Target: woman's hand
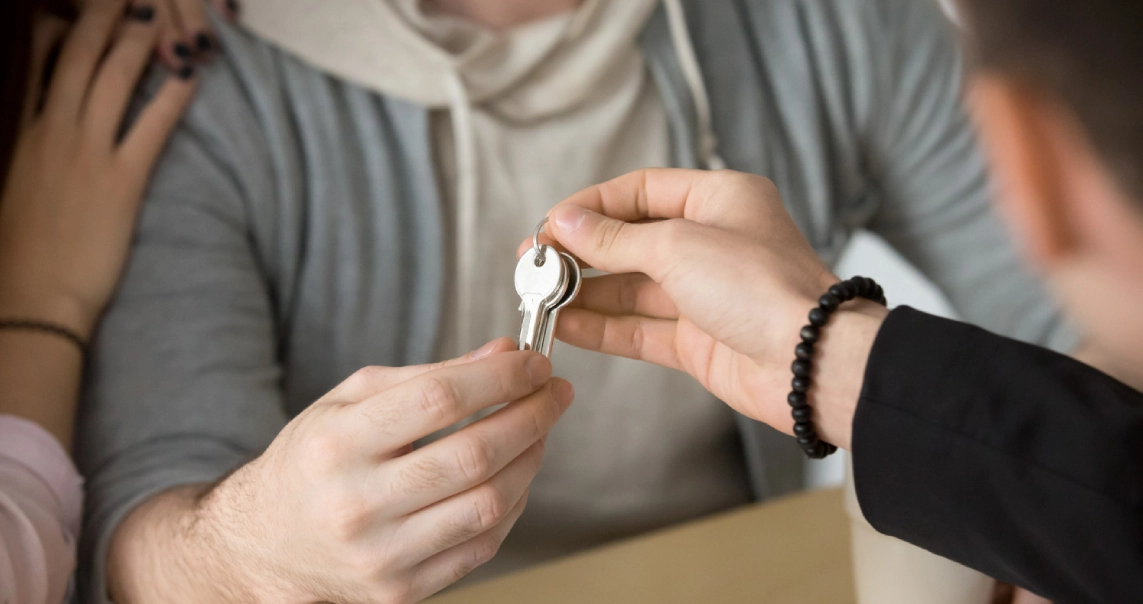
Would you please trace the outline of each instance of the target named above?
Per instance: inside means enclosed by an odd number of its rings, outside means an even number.
[[[157,21],[161,29],[156,49],[159,56],[165,64],[175,70],[193,61],[201,61],[209,59],[218,48],[218,43],[211,30],[203,0],[156,0]],[[240,8],[237,0],[210,0],[210,5],[228,20],[233,21],[237,19]]]
[[[789,216],[774,185],[765,178],[738,173],[646,169],[579,192],[551,210],[548,232],[556,241],[587,264],[612,274],[586,280],[578,298],[561,316],[556,336],[575,346],[643,360],[686,371],[718,397],[746,415],[790,433],[793,424],[786,401],[799,331],[818,298],[839,279],[825,266]],[[851,303],[835,314],[818,345],[815,360],[817,375],[811,394],[822,438],[845,447],[869,349],[885,311],[871,304]]]
[[[193,94],[193,70],[170,76],[131,126],[123,130],[124,115],[161,32],[153,13],[137,2],[129,12],[125,0],[100,0],[88,6],[66,36],[51,80],[44,88],[39,81],[30,82],[27,109],[0,200],[0,317],[58,322],[86,338],[112,294],[127,254],[138,208],[152,167]],[[50,32],[59,25],[45,20],[38,29],[32,73],[39,74],[54,43]],[[37,98],[40,90],[46,90],[41,103]]]
[[[192,63],[208,60],[219,47],[209,24],[204,0],[154,0],[148,3],[136,3],[132,8],[153,11],[155,22],[159,28],[155,49],[158,57],[172,70],[177,71]],[[221,15],[232,22],[237,20],[240,9],[239,0],[209,0],[209,4]],[[90,8],[101,3],[114,2],[118,0],[80,0],[81,7]]]

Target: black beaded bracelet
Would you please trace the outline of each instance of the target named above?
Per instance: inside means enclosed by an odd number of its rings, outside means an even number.
[[[834,312],[844,303],[859,297],[887,306],[883,288],[870,278],[857,276],[833,285],[819,300],[819,305],[809,312],[809,324],[802,328],[800,334],[802,342],[795,347],[796,360],[792,364],[793,379],[791,385],[792,389],[787,399],[792,409],[795,435],[799,444],[807,456],[812,459],[822,459],[836,452],[837,447],[820,439],[813,423],[813,411],[809,404],[807,393],[812,386],[811,377],[815,347],[820,335],[822,327],[826,325]]]
[[[48,322],[23,319],[0,319],[0,330],[26,331],[43,333],[59,337],[72,343],[78,348],[81,354],[86,356],[87,344],[82,337],[73,331],[60,325]]]

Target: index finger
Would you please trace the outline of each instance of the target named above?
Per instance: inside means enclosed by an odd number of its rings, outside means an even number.
[[[124,16],[127,0],[102,0],[85,8],[63,45],[55,74],[49,88],[47,110],[55,115],[71,117],[77,114],[87,94],[90,82],[117,25]]]
[[[764,227],[764,216],[780,198],[772,182],[759,176],[729,171],[714,172],[698,170],[653,168],[635,171],[576,193],[560,203],[582,207],[616,220],[627,222],[660,219],[686,219],[697,223],[739,231]]]
[[[475,361],[490,355],[517,349],[516,342],[507,337],[494,340],[477,350],[457,358],[435,363],[398,367],[366,367],[359,370],[339,384],[332,390],[321,398],[318,402],[355,402],[360,401],[415,377],[443,368]]]
[[[486,408],[522,398],[536,391],[551,379],[551,362],[540,354],[529,351],[513,351],[486,357],[473,362],[454,365],[428,372],[406,381],[349,407],[349,421],[360,430],[365,430],[362,442],[372,442],[378,452],[392,451],[454,424]]]

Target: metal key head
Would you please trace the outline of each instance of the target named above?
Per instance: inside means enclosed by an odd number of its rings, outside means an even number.
[[[574,300],[578,294],[582,283],[582,275],[581,270],[575,258],[566,253],[561,253],[561,257],[568,275],[568,284],[564,295],[547,309],[547,316],[544,322],[542,338],[537,342],[535,349],[550,358],[552,349],[555,339],[554,333],[561,309]]]
[[[544,324],[548,317],[548,309],[565,294],[568,284],[567,269],[557,251],[550,246],[540,246],[536,248],[529,248],[520,259],[516,268],[515,279],[516,289],[522,300],[523,316],[519,344],[520,350],[537,350],[537,344],[541,343],[544,333]]]
[[[551,304],[560,298],[565,292],[567,281],[566,269],[558,252],[553,247],[545,245],[540,247],[539,253],[535,248],[528,248],[518,262],[515,273],[515,284],[517,292],[526,303],[528,297],[540,296],[545,304]]]

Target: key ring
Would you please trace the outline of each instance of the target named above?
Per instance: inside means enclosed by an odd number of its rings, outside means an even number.
[[[533,249],[535,253],[535,263],[537,267],[542,266],[547,261],[543,250],[543,246],[539,243],[538,238],[549,219],[548,217],[544,217],[536,227],[533,233]]]

